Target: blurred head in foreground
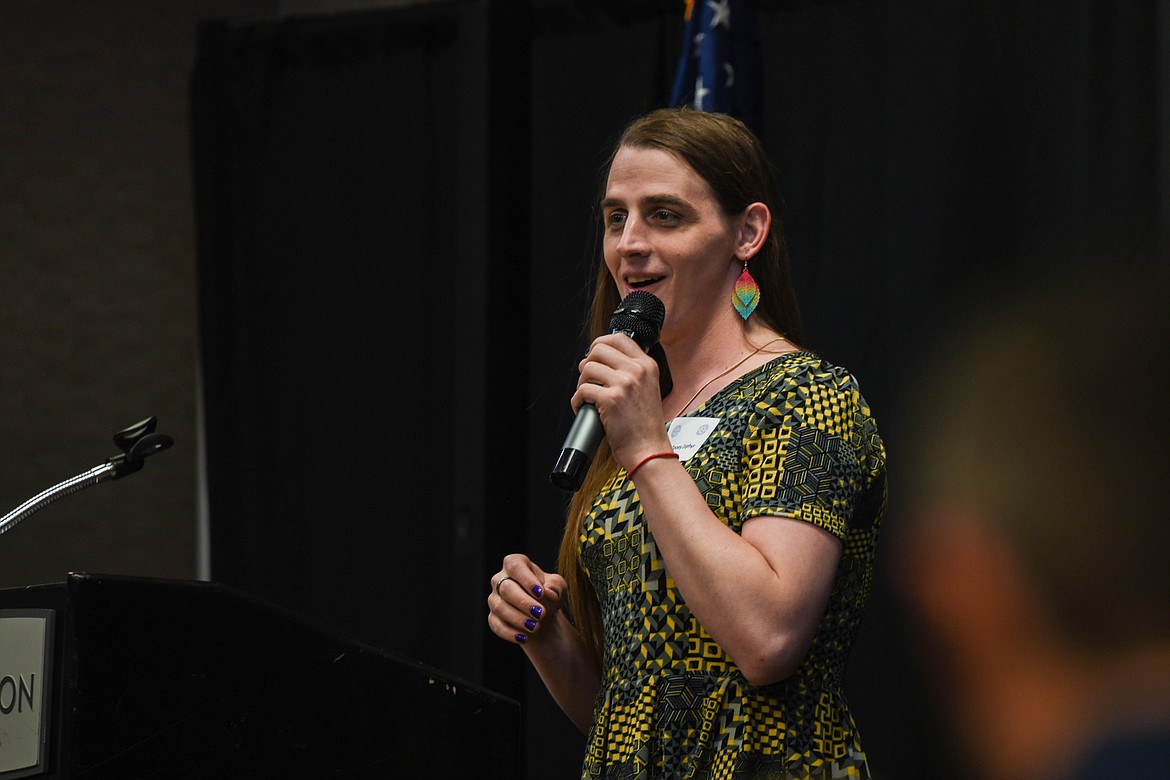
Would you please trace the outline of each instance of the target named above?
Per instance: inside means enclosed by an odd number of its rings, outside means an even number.
[[[1014,778],[1167,777],[1170,757],[1170,281],[1164,272],[1119,272],[1104,264],[1093,279],[1071,279],[984,313],[952,344],[913,412],[914,440],[908,463],[913,510],[895,542],[897,583],[922,638],[923,657],[971,776],[995,780]]]

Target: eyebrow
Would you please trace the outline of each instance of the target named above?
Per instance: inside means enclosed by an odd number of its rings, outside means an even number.
[[[639,203],[651,205],[668,205],[686,208],[691,208],[689,202],[675,195],[663,193],[651,195],[640,199]],[[623,206],[623,202],[614,198],[607,197],[602,199],[599,205],[602,210],[612,208]]]

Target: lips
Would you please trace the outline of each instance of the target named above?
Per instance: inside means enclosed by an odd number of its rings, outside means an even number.
[[[641,289],[658,281],[663,277],[645,276],[626,276],[626,282],[631,289]]]

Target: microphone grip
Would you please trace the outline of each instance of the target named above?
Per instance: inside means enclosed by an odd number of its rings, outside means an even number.
[[[604,435],[604,429],[595,406],[586,402],[580,407],[563,444],[562,450],[550,474],[550,481],[556,486],[568,491],[576,491],[582,484],[584,477]]]

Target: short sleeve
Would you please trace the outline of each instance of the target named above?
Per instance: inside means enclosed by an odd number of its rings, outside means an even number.
[[[809,522],[845,541],[859,497],[867,490],[865,432],[869,412],[852,376],[843,370],[821,364],[790,374],[758,398],[744,433],[742,520],[763,515],[779,515]]]

